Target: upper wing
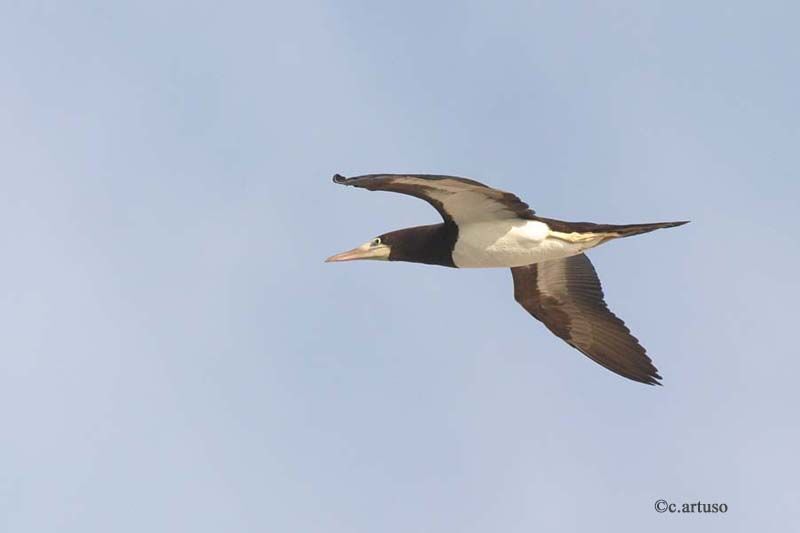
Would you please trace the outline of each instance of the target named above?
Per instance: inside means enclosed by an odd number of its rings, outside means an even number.
[[[492,188],[471,179],[448,176],[427,175],[381,174],[368,175],[346,178],[337,174],[332,178],[335,183],[354,186],[371,190],[381,190],[410,195],[424,200],[433,206],[440,214],[446,222],[458,224],[510,218],[531,218],[534,214],[527,204],[511,193]]]
[[[515,299],[531,314],[546,325],[553,333],[601,365],[618,374],[633,380],[648,384],[660,384],[657,380],[662,379],[643,348],[622,321],[609,310],[603,299],[601,284],[591,263],[584,254],[511,269],[514,282]]]

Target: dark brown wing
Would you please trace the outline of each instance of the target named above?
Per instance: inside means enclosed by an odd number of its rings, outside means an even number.
[[[599,364],[624,377],[647,384],[660,384],[657,380],[661,379],[646,352],[622,321],[609,310],[604,300],[601,285],[593,266],[584,254],[511,269],[514,282],[514,297],[529,313],[542,322],[555,334]]]
[[[389,191],[408,195],[425,200],[435,208],[446,222],[458,224],[510,218],[532,219],[534,213],[527,204],[511,193],[492,188],[471,179],[449,176],[410,174],[381,174],[367,175],[347,178],[337,174],[332,178],[335,183],[354,186],[371,190]]]

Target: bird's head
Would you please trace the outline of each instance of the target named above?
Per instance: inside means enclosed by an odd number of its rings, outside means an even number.
[[[412,227],[385,233],[351,250],[334,255],[328,258],[325,262],[337,262],[368,259],[375,260],[412,262],[448,266],[454,266],[451,255],[452,245],[455,240],[457,230],[444,224]]]

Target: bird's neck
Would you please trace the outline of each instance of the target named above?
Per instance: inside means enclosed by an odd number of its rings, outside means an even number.
[[[453,224],[441,223],[437,224],[407,228],[392,233],[396,236],[396,241],[392,246],[390,260],[419,263],[452,267],[456,266],[453,261],[452,253],[458,234],[458,228]]]

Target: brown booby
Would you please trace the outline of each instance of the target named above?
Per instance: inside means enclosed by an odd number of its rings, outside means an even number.
[[[411,174],[375,174],[346,178],[336,173],[332,179],[335,183],[373,190],[396,192],[422,199],[434,207],[444,219],[443,223],[407,228],[383,234],[352,250],[329,257],[325,262],[334,262],[366,259],[411,262],[458,268],[480,268],[503,267],[511,269],[514,286],[514,298],[526,311],[539,320],[553,333],[596,362],[621,376],[646,384],[658,384],[661,377],[644,349],[621,320],[607,308],[598,276],[592,264],[583,252],[611,240],[684,224],[688,221],[617,225],[564,221],[537,216],[529,206],[514,194],[489,187],[472,179],[450,176]]]

